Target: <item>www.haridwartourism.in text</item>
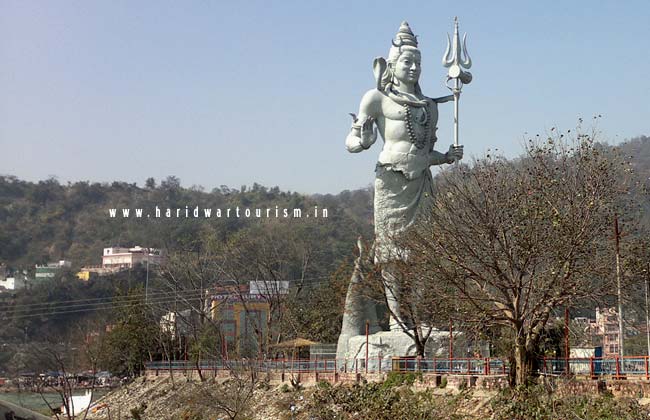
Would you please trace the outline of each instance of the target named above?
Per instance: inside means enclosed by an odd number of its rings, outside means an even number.
[[[230,208],[215,208],[217,209],[184,206],[184,208],[161,208],[157,206],[150,211],[140,208],[123,208],[119,209],[115,208],[108,209],[109,217],[112,218],[304,218],[328,218],[328,209],[324,208],[321,209],[316,206],[310,210],[282,208],[277,206],[270,208],[241,208],[237,206]]]

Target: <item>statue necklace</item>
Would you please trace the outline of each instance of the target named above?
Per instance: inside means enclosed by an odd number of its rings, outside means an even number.
[[[404,108],[405,114],[405,123],[409,137],[409,141],[419,149],[423,149],[426,145],[430,132],[430,128],[432,116],[428,108],[429,104],[427,100],[421,100],[414,96],[396,91],[389,85],[386,89],[386,95]],[[424,133],[421,138],[417,136],[414,126],[416,124],[424,129]],[[414,117],[411,108],[417,108],[422,110],[418,117]]]
[[[405,122],[410,142],[414,144],[419,149],[425,147],[429,133],[429,128],[431,120],[431,115],[427,108],[429,106],[419,107],[423,112],[416,118],[414,118],[411,108],[406,102],[403,105],[405,112]],[[414,129],[414,123],[424,128],[424,132],[422,136],[418,137]]]

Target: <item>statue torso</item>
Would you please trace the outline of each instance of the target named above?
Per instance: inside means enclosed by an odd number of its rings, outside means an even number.
[[[403,172],[410,178],[417,178],[430,164],[430,154],[435,144],[438,115],[437,104],[431,100],[427,100],[427,105],[423,107],[399,104],[386,95],[381,95],[380,111],[377,120],[377,125],[384,142],[384,146],[379,158],[379,164]]]

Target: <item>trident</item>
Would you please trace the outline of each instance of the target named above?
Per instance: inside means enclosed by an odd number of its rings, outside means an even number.
[[[454,146],[459,146],[458,135],[459,96],[463,85],[471,83],[472,77],[470,72],[462,70],[471,68],[472,62],[466,47],[466,32],[463,38],[462,49],[460,43],[458,18],[454,17],[454,35],[452,44],[448,33],[447,36],[448,40],[446,50],[442,60],[443,66],[449,68],[446,84],[448,88],[452,91],[454,99]],[[453,86],[448,85],[450,80],[453,80]]]

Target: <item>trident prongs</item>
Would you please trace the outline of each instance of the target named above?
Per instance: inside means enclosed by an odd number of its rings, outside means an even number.
[[[471,68],[472,62],[467,50],[466,43],[467,34],[465,33],[463,37],[462,48],[461,45],[459,35],[459,26],[457,16],[454,20],[455,24],[453,42],[451,40],[449,34],[447,34],[447,45],[445,53],[443,56],[442,62],[444,67],[450,67],[454,65],[467,69]],[[457,77],[450,74],[451,78]]]
[[[454,145],[459,147],[459,98],[463,85],[470,83],[472,79],[471,73],[463,70],[471,68],[472,62],[470,57],[467,52],[466,43],[467,33],[463,38],[462,49],[460,44],[458,18],[454,17],[454,32],[453,43],[450,39],[449,34],[447,34],[447,46],[442,61],[443,66],[448,68],[447,83],[447,87],[452,91],[454,99]],[[449,81],[453,81],[453,85],[449,86]]]

